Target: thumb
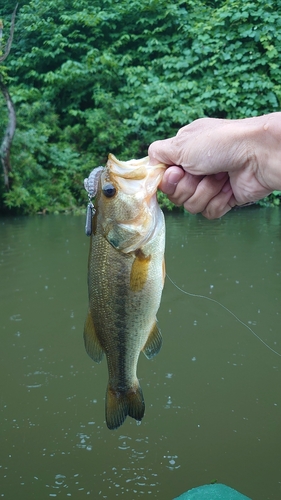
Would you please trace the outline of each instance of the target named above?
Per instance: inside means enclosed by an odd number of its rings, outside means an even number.
[[[155,141],[149,146],[148,150],[148,154],[150,159],[150,164],[155,165],[160,162],[160,163],[164,163],[168,165],[179,165],[178,160],[179,162],[178,152],[175,146],[174,142],[174,137],[168,139]]]

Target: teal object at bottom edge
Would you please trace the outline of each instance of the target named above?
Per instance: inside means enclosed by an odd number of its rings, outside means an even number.
[[[182,494],[173,500],[251,500],[250,498],[223,484],[216,483],[216,484],[205,485],[200,487],[194,488]]]

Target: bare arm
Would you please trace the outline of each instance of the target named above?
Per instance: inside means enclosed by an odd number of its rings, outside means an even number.
[[[222,216],[234,206],[257,200],[266,196],[274,190],[281,190],[281,112],[238,120],[227,120],[208,118],[199,119],[180,129],[175,137],[152,143],[149,148],[149,156],[153,162],[163,162],[170,166],[165,173],[160,188],[176,205],[182,205],[192,213],[201,213],[206,217],[211,219]]]

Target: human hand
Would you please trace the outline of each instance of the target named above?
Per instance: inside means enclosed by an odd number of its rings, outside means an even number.
[[[226,120],[207,118],[197,120],[179,130],[176,136],[165,140],[152,143],[148,152],[152,162],[163,162],[170,166],[166,171],[159,187],[175,205],[182,205],[191,213],[201,213],[206,217],[211,219],[222,216],[234,206],[258,200],[266,196],[275,189],[280,189],[281,185],[281,129],[281,113],[274,113],[269,115],[239,120]]]

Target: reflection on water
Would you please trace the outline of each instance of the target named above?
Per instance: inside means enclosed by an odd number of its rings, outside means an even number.
[[[120,429],[109,432],[104,421],[104,399],[107,382],[106,363],[94,364],[84,351],[82,332],[87,306],[86,268],[89,241],[84,235],[84,217],[51,216],[0,220],[1,330],[1,401],[0,496],[5,498],[38,499],[53,497],[123,499],[152,498],[171,499],[188,489],[217,480],[238,490],[255,500],[278,499],[281,493],[280,440],[281,420],[280,357],[269,350],[244,326],[218,304],[202,298],[183,294],[167,279],[158,318],[164,339],[162,351],[151,362],[141,356],[138,369],[146,403],[146,413],[141,426],[129,417]],[[166,262],[168,275],[183,291],[217,300],[235,314],[272,348],[281,353],[280,324],[280,287],[281,265],[280,211],[250,208],[234,212],[217,221],[208,221],[199,216],[168,215]]]

